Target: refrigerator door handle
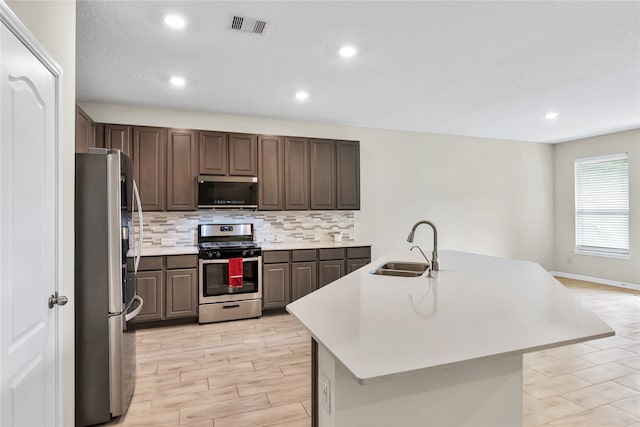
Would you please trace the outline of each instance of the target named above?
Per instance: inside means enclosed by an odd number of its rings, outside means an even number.
[[[137,300],[139,302],[139,306],[132,312],[125,315],[125,321],[129,321],[136,317],[141,311],[143,307],[144,303],[143,299],[138,295],[136,294],[133,300]]]
[[[133,180],[133,191],[138,211],[139,225],[139,235],[136,243],[137,247],[136,246],[137,251],[134,266],[134,273],[137,273],[141,256],[141,252],[143,237],[143,232],[144,227],[143,220],[143,215],[140,198],[137,186],[135,180]]]

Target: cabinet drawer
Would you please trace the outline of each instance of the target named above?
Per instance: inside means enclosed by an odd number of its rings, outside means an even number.
[[[318,260],[338,260],[346,258],[345,253],[345,248],[330,248],[325,249],[318,249]]]
[[[166,268],[169,269],[198,268],[197,267],[198,258],[197,255],[176,255],[172,256],[166,256]]]
[[[291,260],[292,262],[315,261],[316,259],[316,250],[314,249],[310,249],[308,250],[296,250],[291,252]]]
[[[149,257],[141,257],[140,259],[138,271],[145,271],[162,270],[164,266],[164,257],[160,256],[151,256]]]
[[[355,247],[347,248],[347,258],[351,259],[356,258],[370,258],[371,254],[371,247],[367,246],[369,247]]]
[[[263,252],[262,256],[262,260],[264,264],[275,263],[289,263],[290,252],[285,250],[286,251],[271,251]]]

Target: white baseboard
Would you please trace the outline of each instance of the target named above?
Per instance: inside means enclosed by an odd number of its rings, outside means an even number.
[[[548,272],[554,276],[586,281],[616,287],[636,290],[640,291],[640,285],[598,278],[580,275],[568,273],[553,271]]]

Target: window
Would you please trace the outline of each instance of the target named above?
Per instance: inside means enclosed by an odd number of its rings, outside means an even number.
[[[586,252],[596,255],[628,255],[629,249],[628,157],[627,153],[575,160],[576,228],[576,252]]]

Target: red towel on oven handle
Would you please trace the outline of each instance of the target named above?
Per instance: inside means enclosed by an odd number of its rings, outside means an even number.
[[[228,279],[230,287],[242,287],[243,283],[243,258],[232,258],[228,260]]]

